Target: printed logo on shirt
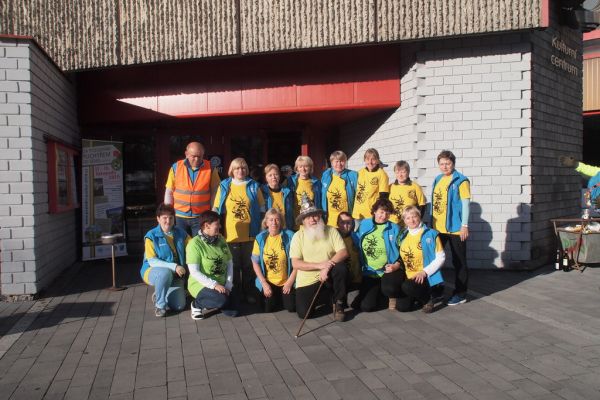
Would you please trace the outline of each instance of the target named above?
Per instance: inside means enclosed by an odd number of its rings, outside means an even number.
[[[411,249],[406,250],[402,251],[402,259],[404,262],[406,269],[410,270],[411,271],[415,271],[416,269],[415,260],[415,256]]]
[[[366,199],[365,194],[366,188],[366,184],[365,184],[358,182],[358,189],[356,195],[356,202],[360,204],[362,204],[364,203]]]
[[[225,268],[224,259],[220,256],[214,257],[214,258],[209,256],[208,259],[209,260],[213,262],[211,269],[211,273],[214,275],[223,275],[226,273]]]
[[[232,197],[232,201],[236,204],[235,205],[232,210],[233,216],[234,214],[234,219],[240,221],[244,221],[249,219],[249,207],[245,200],[241,197],[236,199],[237,198]]]
[[[274,273],[278,273],[280,272],[279,265],[279,261],[278,254],[273,250],[269,253],[265,252],[266,262],[266,266],[268,270]]]
[[[377,250],[377,242],[376,238],[372,237],[366,237],[364,243],[363,250],[365,254],[367,257],[375,259],[382,255],[384,250],[382,249]]]
[[[329,195],[330,193],[331,199],[331,207],[338,211],[342,211],[341,200],[342,202],[342,193],[338,190],[340,189],[335,189],[335,191],[328,190]]]

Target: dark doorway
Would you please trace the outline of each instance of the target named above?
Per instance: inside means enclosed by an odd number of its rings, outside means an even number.
[[[280,167],[287,164],[293,167],[296,159],[301,153],[302,135],[300,131],[293,131],[289,132],[273,132],[268,134],[268,140],[267,159],[268,163],[275,163]]]

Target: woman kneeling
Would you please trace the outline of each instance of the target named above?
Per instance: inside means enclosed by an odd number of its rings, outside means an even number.
[[[237,316],[238,311],[232,305],[230,294],[233,287],[233,271],[232,256],[225,240],[219,233],[220,226],[219,215],[212,211],[205,211],[200,215],[199,220],[200,229],[197,236],[192,239],[186,248],[187,259],[190,272],[188,283],[188,290],[194,299],[191,305],[191,317],[196,320],[203,319],[218,310],[229,316]]]
[[[443,283],[440,269],[445,260],[445,256],[439,235],[437,231],[426,226],[421,221],[421,214],[418,208],[414,206],[408,206],[402,213],[403,220],[407,228],[400,237],[400,254],[404,266],[405,276],[401,285],[401,295],[398,301],[398,310],[403,311],[411,311],[415,302],[421,303],[423,312],[430,313],[434,310],[434,305],[431,299],[432,287]]]
[[[282,229],[283,217],[279,210],[271,207],[266,213],[262,223],[263,231],[257,235],[252,253],[252,261],[254,270],[256,274],[256,287],[262,294],[264,312],[272,312],[277,310],[281,305],[290,312],[295,312],[295,294],[294,284],[297,271],[292,269],[291,260],[289,256],[290,245],[293,234],[292,230]]]
[[[175,211],[171,205],[160,204],[156,212],[158,225],[145,234],[145,247],[144,260],[140,273],[145,283],[154,286],[155,290],[153,297],[156,317],[165,317],[167,309],[178,311],[185,309],[186,302],[183,278],[186,274],[185,263],[185,247],[190,239],[186,232],[175,226]]]
[[[396,299],[401,295],[400,288],[404,275],[400,267],[397,240],[399,236],[399,226],[388,219],[393,211],[393,205],[389,200],[380,198],[372,206],[372,218],[363,220],[359,226],[357,247],[359,248],[363,274],[363,278],[358,295],[351,305],[354,309],[358,308],[367,312],[374,311],[387,303],[390,309],[396,309]]]

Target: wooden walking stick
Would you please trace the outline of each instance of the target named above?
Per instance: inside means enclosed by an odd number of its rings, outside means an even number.
[[[325,281],[321,281],[321,282],[312,300],[306,313],[294,338],[297,339],[305,323],[305,322],[309,315],[312,310],[314,304],[316,300]]]

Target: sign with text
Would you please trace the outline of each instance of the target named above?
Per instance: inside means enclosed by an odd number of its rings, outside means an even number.
[[[111,245],[102,244],[100,240],[103,235],[121,234],[125,237],[124,224],[124,201],[123,170],[122,154],[123,142],[84,140],[82,142],[82,198],[83,260],[89,260],[107,258],[111,257]],[[127,255],[126,243],[115,243],[115,256]]]

